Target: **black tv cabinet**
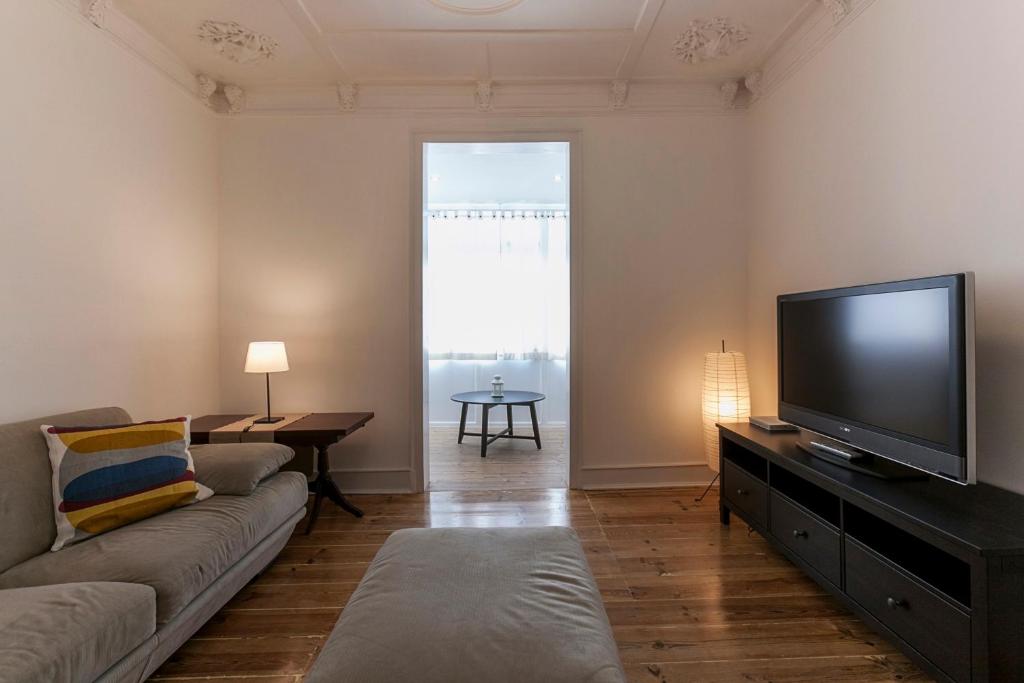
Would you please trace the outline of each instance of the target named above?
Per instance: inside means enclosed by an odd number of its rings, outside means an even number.
[[[907,481],[884,480],[847,470],[812,456],[797,447],[797,433],[770,433],[742,423],[720,426],[721,522],[729,525],[730,514],[738,515],[799,567],[940,682],[965,683],[1024,681],[1024,497],[984,483],[966,487],[932,477]]]

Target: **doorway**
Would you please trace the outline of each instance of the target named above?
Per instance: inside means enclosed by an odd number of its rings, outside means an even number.
[[[573,276],[571,243],[574,230],[572,141],[568,140],[424,140],[420,145],[420,217],[420,323],[422,371],[422,489],[434,491],[456,491],[567,488],[571,482],[572,410]]]

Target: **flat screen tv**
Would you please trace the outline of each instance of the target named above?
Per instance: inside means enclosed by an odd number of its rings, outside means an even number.
[[[875,456],[962,484],[975,483],[974,374],[974,285],[972,272],[927,278],[778,296],[779,417],[805,430],[802,446],[831,460],[838,457],[849,463],[878,461]]]

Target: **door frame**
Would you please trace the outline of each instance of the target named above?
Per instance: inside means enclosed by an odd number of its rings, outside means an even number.
[[[559,131],[461,132],[416,132],[412,134],[410,225],[411,234],[410,249],[411,266],[410,289],[410,375],[411,488],[416,492],[426,491],[428,482],[427,447],[429,442],[428,377],[429,367],[427,350],[424,343],[423,288],[425,233],[426,224],[423,218],[423,208],[427,179],[424,172],[424,146],[429,143],[564,142],[569,144],[570,274],[570,346],[567,360],[569,404],[568,420],[569,442],[569,488],[575,489],[580,487],[581,444],[582,358],[582,294],[583,272],[582,156],[581,133],[577,130]]]

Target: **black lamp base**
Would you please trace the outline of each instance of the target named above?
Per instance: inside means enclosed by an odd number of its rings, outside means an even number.
[[[254,420],[253,424],[274,424],[282,421],[287,418],[281,417],[265,417]]]

